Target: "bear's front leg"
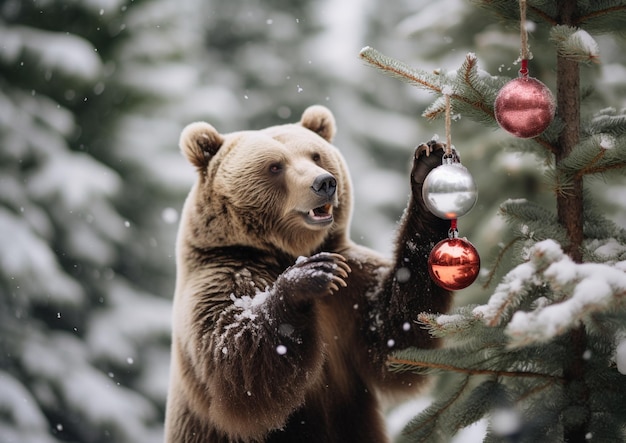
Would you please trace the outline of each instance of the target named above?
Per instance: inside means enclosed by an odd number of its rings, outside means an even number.
[[[212,343],[209,391],[212,395],[211,406],[211,416],[230,437],[245,438],[261,438],[265,433],[283,426],[291,413],[302,404],[308,391],[320,381],[324,356],[315,300],[332,295],[340,287],[346,287],[345,280],[350,269],[341,255],[329,253],[320,253],[310,257],[300,259],[280,275],[269,289],[259,293],[244,306],[235,299],[235,304],[221,314],[211,337]]]
[[[407,384],[415,382],[413,374],[395,374],[388,371],[385,363],[389,354],[395,350],[411,347],[434,348],[439,343],[415,322],[419,312],[445,312],[451,304],[452,294],[436,285],[429,276],[427,264],[429,254],[435,244],[448,236],[450,222],[436,217],[425,206],[422,194],[424,180],[430,171],[441,164],[445,145],[434,142],[430,142],[417,148],[414,155],[410,181],[411,193],[409,204],[403,216],[398,232],[392,265],[382,280],[375,307],[378,323],[369,329],[376,335],[369,342],[376,341],[378,374],[389,388],[395,386],[405,389]]]

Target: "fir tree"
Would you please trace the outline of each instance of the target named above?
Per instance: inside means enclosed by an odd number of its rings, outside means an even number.
[[[167,27],[176,23],[178,8],[159,1],[107,2],[75,1],[26,2],[0,1],[0,226],[0,441],[8,443],[73,441],[88,442],[151,442],[161,440],[169,357],[170,301],[173,285],[174,198],[183,199],[183,190],[163,172],[162,164],[176,165],[170,158],[179,156],[174,147],[179,128],[165,138],[147,109],[168,103],[167,89],[153,81],[172,73],[185,32],[168,33]],[[151,121],[152,131],[146,131],[146,122]],[[158,148],[173,153],[166,157]]]
[[[405,202],[405,194],[392,204],[387,197],[406,176],[406,157],[412,150],[400,134],[415,139],[413,120],[392,110],[402,96],[401,85],[385,91],[372,87],[373,72],[365,71],[355,57],[352,66],[329,70],[333,62],[363,46],[359,35],[347,39],[345,29],[354,25],[378,44],[389,39],[380,24],[399,12],[392,5],[369,17],[367,8],[355,14],[339,2],[267,2],[261,6],[234,0],[202,0],[28,1],[0,0],[0,442],[153,442],[161,439],[169,357],[169,324],[174,265],[173,258],[177,212],[194,176],[175,145],[181,129],[192,120],[209,120],[224,132],[292,121],[308,104],[327,103],[341,122],[338,143],[355,173],[357,199],[356,236],[386,247],[391,242],[379,233],[391,230]],[[380,120],[393,114],[388,120],[398,131],[381,141]],[[405,159],[397,162],[387,154],[390,145]],[[373,193],[371,181],[379,183]]]
[[[548,206],[525,199],[510,199],[500,205],[500,214],[516,228],[517,236],[502,249],[502,254],[515,245],[519,263],[506,273],[485,305],[465,306],[448,315],[421,314],[418,319],[433,335],[447,338],[445,348],[433,351],[410,349],[396,354],[390,361],[391,369],[443,374],[444,383],[435,402],[411,422],[405,432],[405,441],[444,441],[459,430],[485,417],[490,418],[486,441],[568,441],[623,441],[626,436],[626,389],[624,344],[626,333],[626,231],[605,217],[588,192],[593,177],[622,171],[626,164],[625,111],[611,108],[588,109],[583,101],[591,85],[581,84],[581,64],[598,61],[597,44],[591,34],[621,34],[626,16],[624,1],[527,1],[528,17],[545,29],[554,45],[554,65],[556,80],[557,118],[542,135],[514,143],[521,150],[531,150],[546,163],[545,176],[554,191]],[[494,103],[497,93],[510,78],[490,75],[479,69],[477,56],[468,53],[462,66],[454,72],[418,70],[367,47],[360,54],[369,63],[398,78],[440,95],[444,87],[451,87],[454,112],[472,118],[488,126],[495,127]],[[478,6],[495,13],[504,23],[519,24],[519,1],[476,1]],[[433,119],[443,113],[443,98],[438,98],[424,113]],[[548,43],[534,41],[535,52],[547,52]]]

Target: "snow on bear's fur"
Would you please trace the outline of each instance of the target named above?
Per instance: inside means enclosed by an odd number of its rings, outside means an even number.
[[[426,156],[416,151],[407,190],[412,195],[399,227],[395,251],[391,260],[348,239],[352,205],[351,184],[347,166],[338,149],[331,144],[336,129],[333,114],[323,106],[313,106],[304,111],[300,122],[256,130],[222,134],[206,122],[192,123],[183,130],[180,141],[182,152],[197,171],[197,180],[184,204],[177,244],[177,278],[174,305],[171,378],[166,415],[166,441],[170,443],[215,442],[244,442],[379,443],[387,441],[380,401],[415,392],[424,378],[410,373],[390,373],[384,363],[391,351],[412,346],[432,348],[438,343],[414,322],[421,311],[445,312],[452,295],[432,283],[427,273],[427,256],[434,243],[447,237],[448,225],[428,212],[420,196],[425,175],[441,161],[441,150]]]

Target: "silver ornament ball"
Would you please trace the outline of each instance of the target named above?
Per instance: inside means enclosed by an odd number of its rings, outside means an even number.
[[[453,163],[448,162],[441,165],[432,170],[427,176],[423,184],[422,195],[425,204],[430,211],[439,218],[451,220],[462,216],[466,214],[473,208],[476,203],[478,194],[476,185],[470,173],[462,164],[457,162]]]

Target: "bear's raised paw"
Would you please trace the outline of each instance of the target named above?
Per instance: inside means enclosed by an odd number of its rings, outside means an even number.
[[[304,301],[317,297],[330,295],[335,292],[341,287],[347,287],[346,279],[351,270],[344,258],[341,254],[322,252],[309,257],[300,257],[295,264],[284,271],[278,279],[277,284],[281,291],[285,291],[284,298],[291,298],[295,301],[301,300]]]
[[[411,175],[413,183],[419,186],[423,185],[425,178],[431,170],[442,164],[442,160],[446,150],[446,144],[434,140],[428,141],[430,142],[420,144],[416,149],[413,160],[413,165]],[[454,147],[451,154],[456,161],[461,161]]]

